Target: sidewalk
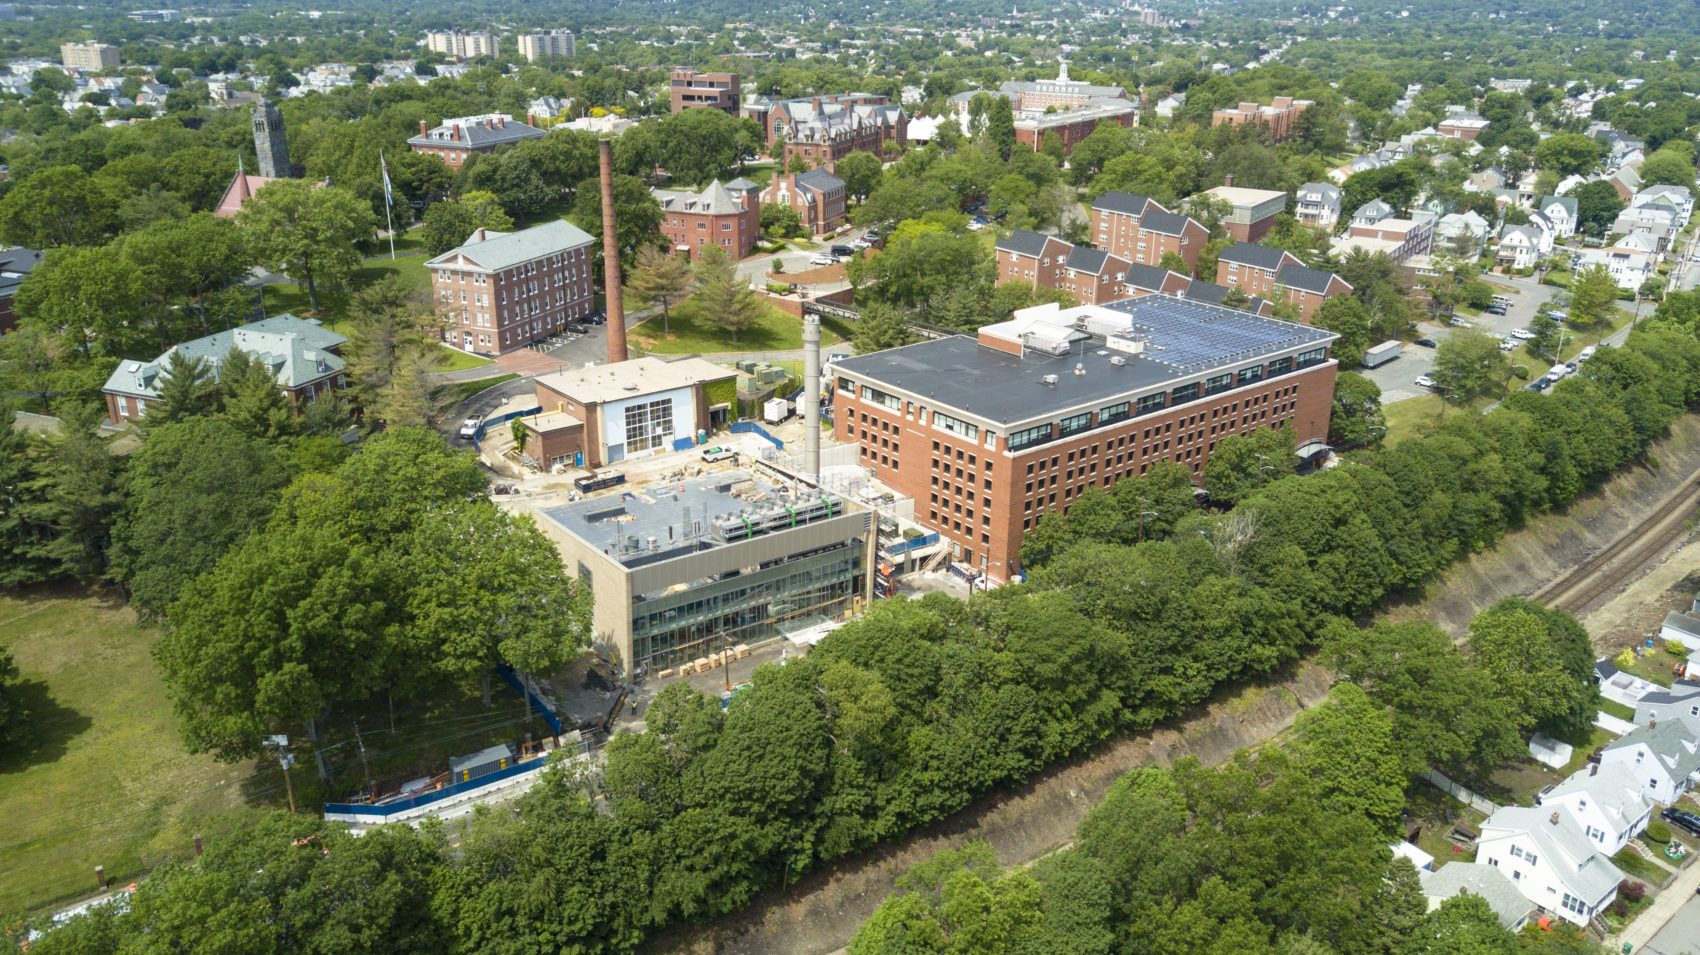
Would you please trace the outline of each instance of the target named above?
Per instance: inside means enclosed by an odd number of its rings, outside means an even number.
[[[1700,863],[1692,863],[1658,894],[1653,903],[1620,933],[1605,940],[1606,947],[1613,952],[1626,951],[1638,953],[1683,906],[1696,896],[1696,891],[1700,886]]]

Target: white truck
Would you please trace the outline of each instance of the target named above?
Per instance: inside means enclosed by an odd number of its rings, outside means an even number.
[[[1401,343],[1396,340],[1390,340],[1366,349],[1362,362],[1364,368],[1374,368],[1400,357]]]

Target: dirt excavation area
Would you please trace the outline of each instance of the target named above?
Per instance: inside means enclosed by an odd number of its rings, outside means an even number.
[[[1174,726],[1136,737],[1110,741],[1093,754],[1047,771],[1021,790],[987,796],[957,816],[910,839],[816,873],[786,889],[762,893],[742,912],[709,925],[655,936],[643,950],[649,953],[680,952],[725,955],[824,955],[842,951],[854,933],[892,890],[896,878],[914,864],[975,839],[991,844],[1005,864],[1026,864],[1069,844],[1080,821],[1120,774],[1147,765],[1167,765],[1188,754],[1212,765],[1285,732],[1300,710],[1326,698],[1332,677],[1320,668],[1304,663],[1272,685],[1229,691]],[[1395,604],[1384,616],[1392,620],[1427,619],[1460,636],[1476,613],[1507,595],[1531,596],[1605,552],[1700,472],[1700,416],[1678,421],[1669,437],[1652,448],[1644,465],[1628,469],[1598,492],[1503,539],[1498,547],[1459,565],[1420,595]],[[1654,547],[1631,547],[1601,571],[1621,578],[1576,612],[1604,656],[1655,633],[1666,611],[1688,607],[1700,578],[1700,540],[1687,530]]]

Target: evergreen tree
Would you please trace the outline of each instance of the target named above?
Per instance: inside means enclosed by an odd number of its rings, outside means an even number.
[[[701,304],[701,315],[730,332],[732,344],[737,344],[739,331],[755,323],[761,315],[762,304],[748,284],[737,276],[734,264],[718,246],[709,246],[696,266],[696,277],[699,285],[698,300]]]
[[[26,487],[34,499],[23,506],[24,519],[49,528],[52,536],[41,542],[35,553],[56,565],[63,571],[89,580],[99,575],[106,566],[111,527],[123,503],[120,460],[111,454],[106,440],[96,429],[101,414],[94,404],[79,402],[65,405],[60,433],[49,436],[40,448],[35,477]]]
[[[628,289],[637,301],[646,305],[660,305],[664,321],[664,335],[670,337],[670,305],[688,295],[695,281],[690,265],[683,255],[671,255],[650,245],[638,253],[637,268],[628,279]]]
[[[915,340],[915,335],[909,330],[907,317],[897,308],[881,303],[872,303],[863,310],[861,317],[853,327],[852,341],[858,353],[863,354],[909,344]]]
[[[224,406],[222,417],[241,433],[252,438],[279,439],[296,431],[293,412],[270,368],[237,347],[232,347],[220,371],[220,387]]]
[[[988,142],[994,146],[1002,157],[1007,159],[1016,146],[1016,137],[1012,107],[1008,99],[1000,95],[994,97],[987,114],[986,136]]]
[[[6,425],[0,432],[0,584],[11,585],[32,583],[49,578],[55,571],[54,563],[40,556],[39,548],[48,537],[47,528],[25,516],[28,507],[39,500],[40,491],[34,486],[35,466],[31,453],[29,433],[11,427],[14,411],[9,404],[0,403],[0,418]]]
[[[219,410],[220,398],[212,364],[199,356],[185,356],[181,351],[172,351],[160,373],[156,398],[147,405],[145,420],[149,426],[174,423],[193,417],[213,414]]]

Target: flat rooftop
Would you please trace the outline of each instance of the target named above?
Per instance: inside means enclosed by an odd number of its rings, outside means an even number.
[[[1021,356],[978,343],[978,339],[960,336],[929,341],[833,362],[835,371],[1006,427],[1052,417],[1062,409],[1121,400],[1196,379],[1207,370],[1243,365],[1333,341],[1337,336],[1330,332],[1199,302],[1153,295],[1096,306],[1096,311],[1122,312],[1132,319],[1132,332],[1146,341],[1143,354],[1126,354],[1108,349],[1105,336],[1072,330],[1066,355],[1029,348]],[[1055,385],[1042,381],[1047,374],[1057,376]]]
[[[648,356],[608,365],[596,365],[579,369],[555,372],[538,376],[535,381],[558,393],[572,397],[582,403],[597,404],[666,391],[698,384],[734,378],[737,371],[696,357],[671,362]]]
[[[712,473],[679,482],[655,483],[642,486],[620,485],[614,491],[566,504],[541,509],[543,515],[586,544],[601,549],[624,566],[632,568],[728,544],[715,532],[715,519],[737,514],[740,525],[747,516],[759,526],[759,517],[773,512],[798,513],[799,502],[818,502],[824,495],[818,492],[798,496],[743,469]],[[827,492],[833,515],[842,514],[844,506],[838,496]]]
[[[1278,197],[1285,199],[1286,193],[1278,191],[1255,189],[1246,187],[1228,186],[1220,186],[1207,190],[1205,194],[1219,198],[1235,206],[1255,206]]]

